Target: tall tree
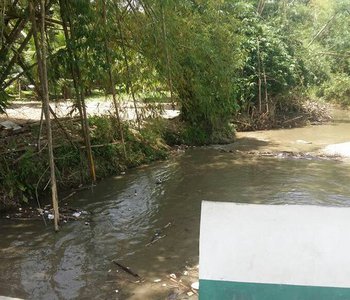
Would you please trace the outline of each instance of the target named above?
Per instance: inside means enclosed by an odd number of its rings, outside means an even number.
[[[48,150],[50,171],[51,189],[52,201],[54,213],[54,222],[55,230],[59,231],[59,213],[57,189],[54,158],[53,145],[49,103],[48,80],[47,73],[46,48],[47,46],[45,28],[45,20],[46,14],[45,1],[41,0],[38,6],[35,0],[29,0],[29,7],[32,26],[32,30],[34,38],[36,53],[38,64],[38,71],[40,83],[43,107],[46,123],[47,136],[48,142]],[[40,9],[40,30],[40,32],[37,27],[36,8]]]

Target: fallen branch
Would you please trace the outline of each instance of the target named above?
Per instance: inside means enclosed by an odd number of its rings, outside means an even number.
[[[121,143],[120,141],[116,142],[115,142],[103,144],[91,145],[91,148],[98,148],[107,146],[112,145],[122,144]],[[86,146],[82,146],[79,148],[84,149],[86,148]]]
[[[76,194],[76,191],[74,191],[67,196],[60,200],[60,202],[62,202],[66,200]]]
[[[130,267],[126,267],[121,264],[118,262],[114,260],[113,259],[113,263],[114,263],[123,270],[127,273],[137,278],[140,278],[140,276],[129,268]]]
[[[283,124],[284,124],[300,119],[304,117],[302,116],[297,116],[297,117],[284,121]]]
[[[153,240],[145,245],[147,247],[155,243],[161,239],[167,236],[165,235],[161,235],[163,236],[157,236],[153,239],[151,239]]]

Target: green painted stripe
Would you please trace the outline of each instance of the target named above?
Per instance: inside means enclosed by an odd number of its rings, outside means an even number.
[[[308,286],[277,284],[245,283],[213,280],[199,280],[199,299],[202,300],[350,300],[350,288],[321,287],[313,286]]]

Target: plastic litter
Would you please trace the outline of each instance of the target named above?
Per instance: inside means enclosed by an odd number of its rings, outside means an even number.
[[[191,288],[192,288],[196,290],[200,289],[199,288],[199,282],[195,282],[191,284]]]

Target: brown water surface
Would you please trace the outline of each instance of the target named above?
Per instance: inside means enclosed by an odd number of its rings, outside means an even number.
[[[160,288],[142,290],[132,277],[122,281],[112,260],[116,259],[135,271],[149,283],[158,278],[163,278],[168,274],[181,271],[187,266],[198,265],[198,252],[200,205],[202,200],[225,201],[248,203],[328,205],[337,206],[350,206],[350,165],[348,160],[291,159],[287,158],[267,158],[249,155],[245,155],[245,151],[318,151],[328,144],[350,141],[350,119],[346,112],[331,124],[301,128],[239,134],[239,141],[232,145],[191,149],[167,161],[130,171],[125,176],[106,179],[98,184],[94,189],[80,192],[69,204],[91,212],[88,225],[83,221],[71,222],[64,225],[59,233],[54,234],[51,226],[47,227],[40,221],[24,221],[0,220],[0,295],[34,299],[164,299],[168,292]],[[166,235],[157,242],[145,247],[157,235]],[[222,152],[217,149],[242,150],[238,153]]]

